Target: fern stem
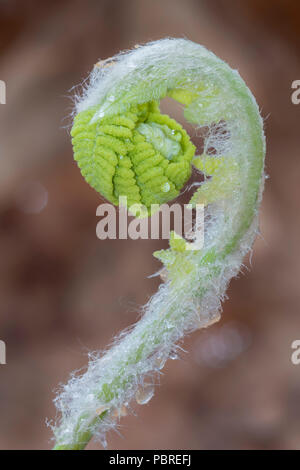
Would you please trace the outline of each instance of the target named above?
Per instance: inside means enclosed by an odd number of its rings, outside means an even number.
[[[238,273],[244,256],[250,250],[258,229],[258,213],[264,181],[264,166],[265,144],[262,121],[255,99],[237,72],[200,45],[181,39],[165,39],[144,46],[113,58],[114,66],[93,70],[89,86],[77,104],[78,115],[93,109],[92,120],[85,125],[92,126],[110,116],[128,116],[134,107],[159,100],[165,96],[170,96],[185,105],[185,118],[198,126],[209,126],[205,141],[205,154],[194,160],[204,173],[213,177],[199,187],[192,199],[192,203],[205,203],[206,209],[205,243],[202,250],[190,250],[180,248],[178,243],[170,238],[170,248],[154,254],[164,263],[168,281],[163,284],[145,307],[143,316],[130,331],[120,335],[108,351],[90,360],[87,371],[79,377],[72,377],[55,401],[62,417],[55,429],[56,443],[55,449],[83,449],[94,435],[104,440],[106,432],[115,426],[122,406],[128,407],[139,391],[153,382],[155,375],[159,372],[170,355],[175,353],[178,343],[187,333],[206,326],[218,319],[221,301],[224,297],[230,279]],[[96,156],[92,154],[93,169],[97,164]],[[88,180],[93,187],[97,187],[97,181]],[[214,155],[208,152],[212,146],[216,149]],[[198,242],[196,232],[194,242]]]

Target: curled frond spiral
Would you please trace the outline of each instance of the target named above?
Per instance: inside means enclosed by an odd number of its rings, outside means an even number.
[[[187,133],[179,124],[168,116],[160,113],[158,103],[154,101],[132,106],[121,114],[110,115],[95,122],[91,121],[98,107],[93,107],[78,114],[75,119],[72,131],[72,139],[74,150],[74,157],[77,162],[86,181],[112,203],[118,205],[120,196],[126,196],[128,206],[143,204],[151,214],[151,205],[164,203],[176,197],[191,174],[191,161],[194,155],[195,148],[191,142]]]
[[[134,397],[141,404],[151,399],[153,375],[161,369],[170,355],[174,353],[178,341],[187,333],[209,325],[219,318],[221,301],[224,297],[230,279],[238,273],[244,256],[250,249],[258,230],[258,213],[264,181],[264,166],[265,144],[263,125],[255,99],[237,72],[202,46],[184,39],[165,39],[154,42],[117,56],[95,67],[87,87],[77,103],[72,136],[75,157],[86,181],[113,204],[117,204],[119,196],[127,196],[129,204],[142,204],[151,214],[151,204],[162,204],[176,197],[190,176],[192,165],[206,176],[193,195],[191,204],[205,204],[205,230],[204,245],[201,250],[188,250],[184,239],[170,237],[170,248],[154,253],[164,264],[164,283],[146,306],[142,317],[130,331],[120,336],[109,350],[91,359],[86,372],[80,376],[71,378],[55,401],[62,416],[55,430],[56,449],[83,449],[94,434],[104,441],[107,430],[111,429]],[[195,156],[195,149],[186,132],[177,122],[160,112],[159,101],[167,95],[183,105],[185,120],[206,130],[203,155]],[[196,230],[193,243],[198,243]]]

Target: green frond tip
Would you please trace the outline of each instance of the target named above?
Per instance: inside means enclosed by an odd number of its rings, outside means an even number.
[[[195,147],[191,142],[188,135],[181,125],[167,115],[161,114],[158,103],[156,101],[133,106],[125,114],[108,116],[100,119],[95,122],[91,121],[98,107],[93,107],[79,113],[75,118],[71,133],[75,159],[86,181],[98,192],[113,204],[118,205],[120,197],[126,196],[128,208],[133,205],[142,205],[146,207],[148,214],[151,214],[151,205],[165,203],[177,197],[191,173],[191,162],[195,153]]]

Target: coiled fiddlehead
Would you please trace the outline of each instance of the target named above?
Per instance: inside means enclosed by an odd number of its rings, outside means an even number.
[[[204,247],[200,250],[188,250],[185,240],[171,237],[169,249],[154,253],[164,264],[164,283],[146,306],[142,319],[128,332],[120,336],[108,351],[90,360],[87,371],[81,376],[71,378],[56,399],[56,404],[61,413],[60,421],[55,429],[56,449],[83,449],[94,434],[102,439],[134,397],[141,403],[148,400],[152,392],[147,391],[147,380],[162,368],[166,360],[176,349],[176,344],[186,333],[207,326],[219,318],[220,305],[230,279],[238,273],[244,256],[250,249],[258,229],[258,211],[263,187],[265,144],[262,121],[255,99],[237,72],[200,45],[183,39],[163,39],[118,56],[111,61],[93,69],[89,85],[78,102],[72,133],[75,158],[87,182],[115,205],[119,195],[127,195],[129,203],[143,204],[150,214],[151,204],[169,201],[177,195],[190,175],[192,165],[204,174],[205,179],[192,196],[191,204],[204,203],[206,212]],[[179,124],[159,112],[159,101],[167,95],[184,105],[184,114],[187,121],[207,129],[203,154],[193,158],[195,150],[186,133]],[[197,243],[198,234],[196,230],[193,243]]]
[[[98,107],[93,107],[78,114],[75,118],[72,133],[72,139],[74,150],[74,156],[87,182],[111,202],[117,205],[120,196],[127,196],[128,207],[143,204],[151,214],[151,205],[164,203],[175,198],[191,174],[191,161],[194,155],[194,147],[184,129],[175,121],[168,116],[160,114],[158,103],[154,101],[132,106],[121,115],[112,115],[90,123]]]

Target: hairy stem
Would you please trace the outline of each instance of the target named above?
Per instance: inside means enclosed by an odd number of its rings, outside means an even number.
[[[104,439],[105,433],[114,426],[122,407],[127,407],[140,389],[153,382],[153,376],[159,372],[170,355],[176,351],[176,344],[186,334],[196,329],[207,326],[218,318],[220,306],[230,279],[238,273],[244,256],[250,249],[258,229],[258,212],[264,180],[263,172],[265,145],[262,122],[255,99],[237,72],[201,46],[182,39],[166,39],[149,44],[129,53],[114,58],[114,66],[92,72],[90,85],[77,105],[77,110],[79,114],[91,108],[95,110],[91,125],[108,116],[121,116],[134,106],[159,100],[167,95],[184,104],[186,119],[198,126],[208,126],[209,130],[205,140],[205,154],[197,158],[199,169],[212,178],[200,186],[192,198],[192,203],[204,203],[206,207],[206,222],[204,247],[200,250],[191,250],[179,248],[178,244],[170,242],[170,249],[159,252],[155,255],[164,263],[168,281],[162,285],[145,308],[143,316],[131,330],[121,335],[106,353],[91,360],[85,374],[71,379],[55,401],[61,413],[61,420],[55,430],[56,442],[55,449],[83,449],[94,434]],[[202,162],[214,163],[213,170],[208,170]],[[196,232],[194,239],[195,244],[198,236]],[[212,146],[215,153],[209,153]]]

